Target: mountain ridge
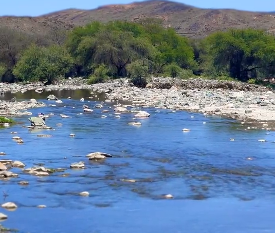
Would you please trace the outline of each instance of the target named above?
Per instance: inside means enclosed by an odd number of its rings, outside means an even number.
[[[54,12],[36,17],[16,17],[8,16],[9,20],[7,20],[7,16],[0,17],[0,28],[4,26],[27,33],[31,32],[39,34],[43,34],[58,30],[71,30],[73,27],[85,25],[94,21],[99,21],[104,23],[116,20],[125,20],[135,22],[149,17],[162,19],[164,27],[173,27],[179,34],[194,38],[202,38],[216,31],[224,31],[230,28],[250,28],[266,30],[271,33],[275,32],[275,12],[254,12],[229,9],[206,9],[194,7],[186,4],[171,1],[157,0],[149,0],[151,1],[135,2],[128,4],[120,4],[104,5],[97,8],[89,10],[73,9],[68,9]]]

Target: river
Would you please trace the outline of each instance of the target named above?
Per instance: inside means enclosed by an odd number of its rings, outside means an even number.
[[[48,168],[66,168],[65,172],[56,172],[47,177],[38,177],[24,173],[20,168],[10,169],[20,177],[0,181],[0,195],[1,203],[10,201],[16,203],[18,207],[15,211],[0,210],[4,214],[8,215],[8,219],[2,223],[5,227],[18,229],[21,233],[150,233],[270,233],[275,233],[275,178],[274,132],[263,130],[247,130],[247,126],[237,121],[215,117],[207,117],[202,114],[162,109],[144,108],[152,115],[147,119],[141,119],[142,126],[128,125],[133,119],[134,113],[121,114],[119,119],[113,112],[113,104],[102,102],[104,96],[95,96],[89,99],[90,91],[58,91],[52,92],[64,101],[59,104],[45,99],[49,93],[38,94],[33,91],[21,94],[6,94],[4,98],[10,99],[15,95],[17,99],[35,98],[46,103],[46,107],[29,110],[35,115],[41,112],[54,114],[46,120],[47,125],[53,127],[53,130],[33,131],[23,126],[29,125],[28,116],[13,118],[20,123],[12,127],[0,129],[0,150],[8,154],[0,158],[23,161],[29,168],[35,165],[42,165]],[[95,151],[110,153],[114,157],[98,162],[89,161],[85,156]],[[84,161],[87,168],[80,170],[70,170],[70,163]],[[12,140],[11,131],[15,131],[24,140],[24,144],[18,144]],[[83,103],[94,109],[94,113],[83,113],[82,108]],[[89,191],[89,197],[78,196],[81,191]],[[28,181],[30,185],[22,186],[17,183],[22,180]],[[52,135],[46,138],[38,137],[38,133]],[[97,103],[103,103],[103,108],[94,108]],[[71,118],[61,118],[59,114],[66,114]],[[165,199],[165,194],[172,194],[173,198]],[[183,132],[182,128],[189,128],[190,132]],[[37,205],[47,205],[42,210]],[[258,139],[266,139],[263,144]],[[85,96],[85,102],[79,101]],[[69,137],[72,132],[76,137]],[[110,111],[102,113],[103,109]]]

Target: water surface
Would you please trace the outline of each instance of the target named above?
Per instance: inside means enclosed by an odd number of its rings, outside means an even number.
[[[66,168],[66,171],[53,173],[48,177],[37,177],[24,173],[19,169],[11,169],[20,176],[1,182],[1,191],[9,196],[3,195],[1,202],[13,201],[18,205],[18,210],[11,212],[0,210],[10,217],[2,224],[6,227],[15,228],[23,232],[58,233],[62,232],[83,233],[110,233],[114,232],[127,233],[164,233],[168,232],[177,233],[183,232],[202,233],[246,233],[275,232],[275,223],[273,219],[275,215],[275,172],[274,133],[263,130],[246,130],[246,126],[232,120],[179,111],[148,108],[144,109],[151,114],[150,118],[140,120],[141,126],[128,125],[133,119],[134,113],[122,114],[120,118],[115,117],[112,103],[103,103],[103,108],[99,109],[93,107],[102,101],[103,96],[94,96],[89,100],[89,91],[52,92],[64,101],[61,105],[44,99],[50,93],[44,93],[40,96],[33,92],[16,95],[17,99],[35,98],[46,103],[48,107],[29,110],[36,116],[39,112],[55,114],[45,122],[55,130],[32,131],[24,126],[30,125],[26,116],[15,119],[22,124],[0,130],[0,150],[8,154],[0,158],[23,161],[28,167],[44,164],[46,168]],[[87,161],[86,154],[96,151],[111,153],[113,157],[100,162]],[[70,163],[84,161],[87,169],[79,170],[70,170]],[[24,141],[22,145],[14,143],[10,131],[17,131]],[[82,113],[82,104],[88,105],[94,109],[93,113]],[[22,180],[30,181],[28,186],[21,186],[16,183]],[[83,191],[89,191],[90,197],[82,197],[77,194]],[[172,194],[175,198],[167,200],[163,198],[163,194]],[[50,134],[49,138],[36,137],[40,134]],[[47,205],[46,209],[38,209],[36,205]],[[70,118],[60,118],[61,113],[70,116]],[[182,132],[182,128],[189,128],[191,132]],[[265,143],[258,142],[259,139],[267,139]],[[132,178],[137,182],[124,182]],[[82,97],[86,97],[84,102],[78,101]],[[4,98],[12,98],[14,94],[9,95]],[[72,132],[76,137],[69,137]],[[108,117],[102,118],[103,113]],[[69,101],[68,96],[74,98]],[[110,110],[107,113],[101,110]]]

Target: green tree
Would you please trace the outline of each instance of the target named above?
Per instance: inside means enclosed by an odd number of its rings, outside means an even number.
[[[47,48],[45,47],[39,47],[35,45],[31,46],[25,50],[21,58],[13,70],[13,74],[21,80],[24,81],[41,81],[51,83],[60,76],[64,76],[68,72],[69,72],[72,66],[72,59],[66,50],[62,47],[55,45]]]
[[[250,78],[255,78],[274,74],[275,56],[275,38],[272,36],[265,33],[264,31],[251,29],[243,29],[241,30],[233,29],[226,32],[218,32],[211,35],[203,41],[204,53],[203,57],[204,61],[205,71],[213,69],[211,72],[218,74],[227,74],[232,77],[242,81],[246,81]]]
[[[171,63],[175,63],[179,66],[184,69],[194,69],[197,65],[194,59],[194,51],[188,39],[177,34],[175,30],[171,28],[165,29],[159,24],[149,23],[144,24],[147,35],[153,45],[158,51],[155,55],[154,60],[155,65],[154,67],[156,73],[163,73],[163,67]]]

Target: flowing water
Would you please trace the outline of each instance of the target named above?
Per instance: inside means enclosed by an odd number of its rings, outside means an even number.
[[[139,126],[128,125],[133,119],[134,113],[122,114],[120,118],[116,117],[111,103],[103,103],[103,108],[95,108],[93,113],[82,113],[82,104],[93,107],[102,101],[102,95],[88,100],[89,91],[62,91],[53,93],[64,101],[60,104],[44,99],[49,93],[36,94],[34,91],[16,95],[17,99],[39,98],[46,103],[48,107],[29,110],[36,116],[39,112],[55,114],[46,120],[47,125],[55,130],[32,131],[25,127],[29,124],[27,116],[14,118],[21,123],[9,128],[0,129],[0,150],[8,154],[0,158],[23,161],[28,167],[40,164],[48,168],[66,168],[65,172],[55,172],[47,177],[38,177],[24,173],[19,169],[12,169],[19,177],[0,181],[1,203],[12,201],[19,206],[13,213],[1,208],[0,212],[7,214],[9,219],[2,223],[5,227],[17,229],[23,233],[141,233],[275,233],[275,227],[275,152],[275,132],[263,130],[246,130],[246,126],[233,120],[214,117],[206,117],[200,114],[160,109],[145,108],[152,115],[147,119],[138,120],[143,124]],[[114,156],[103,161],[92,162],[85,157],[88,153],[97,151],[109,153]],[[84,161],[87,168],[80,170],[71,170],[70,163]],[[12,140],[11,131],[16,131],[25,144],[18,144]],[[91,196],[85,198],[78,194],[83,191],[88,191]],[[21,186],[17,183],[22,180],[30,181],[28,186]],[[174,198],[165,200],[164,194],[172,194]],[[36,205],[47,205],[45,209],[38,209]],[[49,134],[48,138],[38,137],[39,134]],[[4,98],[11,98],[16,94],[6,94]],[[60,118],[61,113],[70,116],[70,118]],[[188,128],[191,132],[183,132],[182,128]],[[258,142],[259,139],[266,139],[265,143]],[[78,100],[85,96],[84,103]],[[69,137],[72,132],[76,137]],[[69,101],[68,96],[74,98]],[[102,110],[109,110],[102,114]],[[103,114],[108,117],[102,118]]]

